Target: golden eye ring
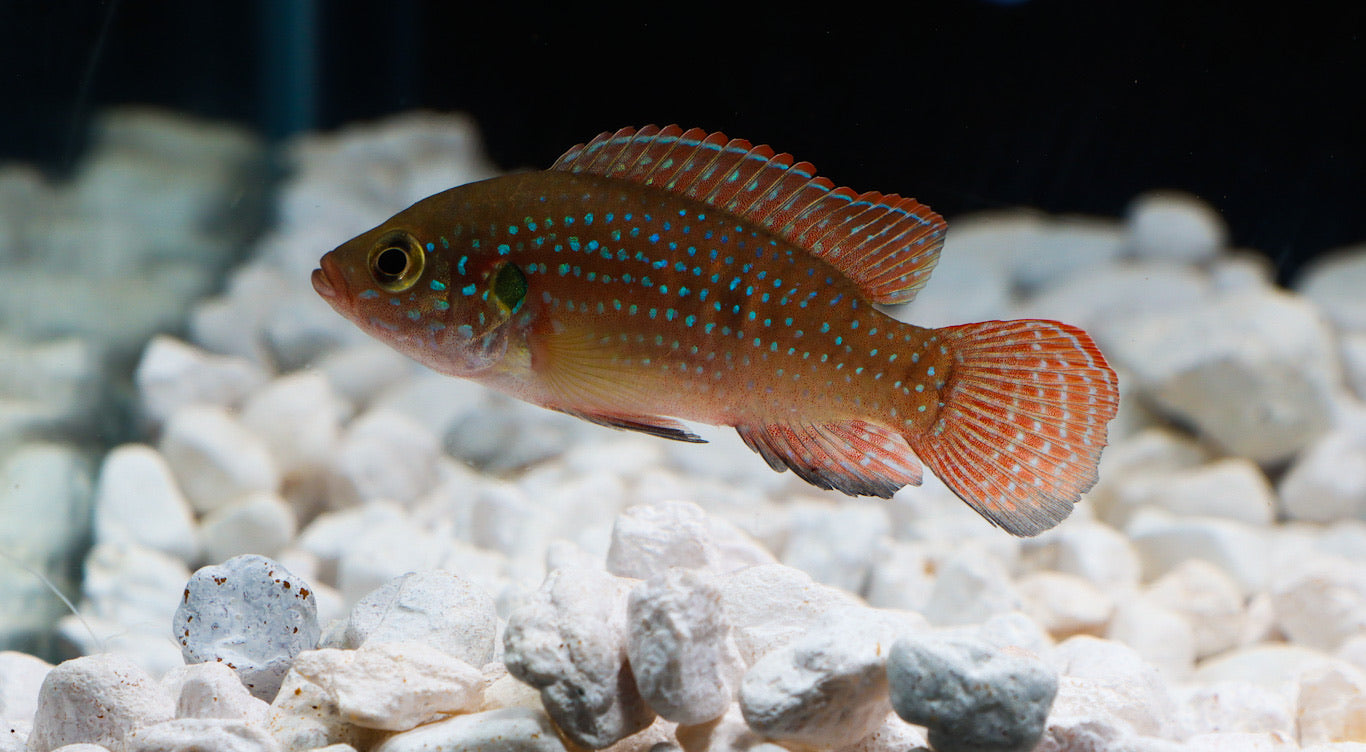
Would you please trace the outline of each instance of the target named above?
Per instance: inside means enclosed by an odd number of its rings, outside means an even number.
[[[417,240],[412,234],[402,230],[395,230],[384,234],[373,246],[368,258],[367,266],[372,277],[380,288],[393,293],[405,291],[414,285],[421,277],[425,264],[425,254]]]

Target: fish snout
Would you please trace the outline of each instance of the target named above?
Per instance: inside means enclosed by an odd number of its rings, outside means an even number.
[[[313,270],[311,277],[311,282],[314,289],[319,295],[334,305],[338,304],[343,299],[346,288],[342,276],[334,258],[330,252],[323,256],[319,263],[320,268]]]

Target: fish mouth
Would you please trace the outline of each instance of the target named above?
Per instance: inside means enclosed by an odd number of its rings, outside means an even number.
[[[334,306],[339,305],[343,300],[346,288],[336,262],[331,253],[327,253],[319,262],[320,268],[313,270],[311,276],[311,283],[316,292]]]

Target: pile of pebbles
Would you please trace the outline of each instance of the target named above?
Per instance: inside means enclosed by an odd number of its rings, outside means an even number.
[[[710,445],[684,445],[600,428],[425,371],[354,330],[313,294],[307,279],[320,254],[427,194],[493,173],[467,120],[416,114],[295,142],[275,227],[220,295],[194,308],[187,338],[157,337],[142,351],[135,382],[147,440],[110,451],[95,477],[93,540],[77,610],[57,630],[85,656],[53,666],[20,652],[0,653],[0,750],[213,750],[759,750],[1132,750],[1136,752],[1366,750],[1366,307],[1366,246],[1321,261],[1290,291],[1276,287],[1261,256],[1228,248],[1225,228],[1209,207],[1179,193],[1140,196],[1122,221],[1013,212],[954,219],[939,267],[918,300],[895,315],[926,326],[1025,316],[1057,318],[1089,329],[1120,374],[1123,398],[1095,488],[1057,529],[1024,541],[991,528],[931,477],[885,502],[824,493],[770,470],[729,431],[699,427]],[[78,496],[56,465],[29,469],[59,506]]]
[[[88,149],[68,174],[46,174],[23,164],[0,164],[0,277],[7,289],[0,297],[0,555],[0,646],[50,654],[52,623],[67,607],[38,579],[18,567],[26,567],[66,592],[75,592],[89,536],[90,492],[99,456],[109,443],[124,441],[132,401],[131,372],[149,338],[157,333],[182,329],[192,303],[217,288],[226,270],[239,261],[264,222],[268,178],[266,146],[245,129],[145,108],[127,107],[110,110],[95,118]]]

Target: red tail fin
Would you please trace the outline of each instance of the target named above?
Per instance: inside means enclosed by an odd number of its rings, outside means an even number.
[[[941,394],[944,403],[931,430],[907,438],[916,453],[948,487],[985,518],[1015,535],[1035,535],[1066,519],[1080,495],[1094,486],[1099,455],[1106,442],[1107,423],[1116,413],[1119,401],[1115,374],[1091,338],[1083,330],[1053,321],[1021,320],[985,322],[941,329],[938,334],[954,347],[955,366]]]

